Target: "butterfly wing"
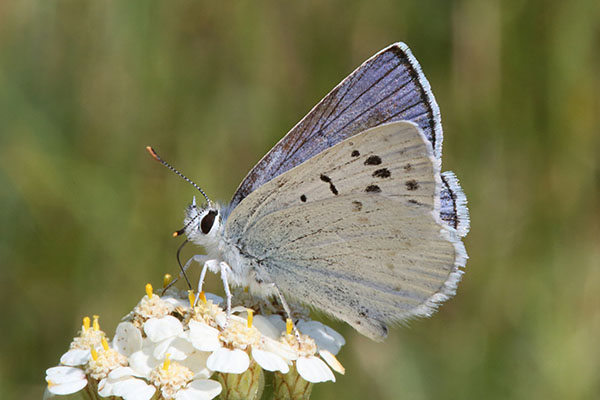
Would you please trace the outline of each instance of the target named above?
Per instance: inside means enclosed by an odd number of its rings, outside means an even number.
[[[467,200],[455,174],[450,171],[446,171],[441,174],[442,185],[440,193],[440,216],[443,221],[456,230],[460,237],[465,237],[470,229],[470,223],[467,205]]]
[[[441,157],[442,131],[438,107],[427,80],[423,74],[417,61],[404,43],[396,43],[384,49],[366,61],[329,93],[258,162],[241,183],[233,197],[231,204],[233,208],[249,194],[268,181],[298,165],[335,144],[369,128],[388,122],[408,120],[416,123],[431,143],[437,158]]]
[[[384,49],[366,61],[329,93],[258,162],[241,183],[231,200],[231,208],[235,207],[247,196],[265,183],[334,145],[364,130],[386,123],[405,120],[416,123],[432,145],[434,155],[440,160],[443,136],[438,105],[418,62],[404,43],[396,43]],[[445,173],[443,177],[444,183],[441,189],[442,219],[464,236],[468,232],[469,220],[465,196],[453,173]]]
[[[261,279],[275,283],[286,296],[322,310],[348,323],[360,332],[376,340],[382,340],[387,334],[386,323],[400,321],[412,316],[429,315],[438,303],[453,294],[466,259],[464,248],[456,232],[440,219],[440,191],[442,182],[439,171],[439,161],[434,155],[430,142],[414,123],[396,122],[367,130],[339,143],[270,181],[248,195],[230,214],[225,224],[225,241],[239,249]]]

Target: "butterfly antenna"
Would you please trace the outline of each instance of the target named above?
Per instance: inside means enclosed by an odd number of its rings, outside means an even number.
[[[154,159],[162,164],[178,175],[193,186],[203,195],[207,202],[210,208],[212,207],[212,203],[208,197],[202,189],[195,183],[165,161],[158,155],[152,147],[148,146],[147,145],[146,149]]]
[[[173,232],[172,236],[175,237],[177,237],[183,234],[184,234],[187,229],[192,223],[198,219],[198,215],[197,215],[189,221],[184,227],[177,231]]]

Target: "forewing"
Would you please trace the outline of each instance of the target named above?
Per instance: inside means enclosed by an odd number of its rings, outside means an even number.
[[[429,141],[413,123],[401,122],[384,125],[365,131],[326,150],[300,165],[270,181],[249,195],[231,213],[226,223],[225,236],[227,241],[238,248],[255,266],[258,275],[275,283],[286,296],[323,310],[355,327],[358,331],[376,340],[384,339],[387,331],[386,323],[432,312],[436,304],[454,293],[466,255],[456,232],[440,219],[439,193],[442,183],[439,172],[439,162],[434,156]]]
[[[253,191],[272,179],[289,170],[337,143],[367,129],[389,122],[408,120],[417,124],[431,143],[436,158],[441,158],[442,131],[438,107],[427,80],[423,74],[417,61],[404,43],[396,43],[381,51],[366,61],[336,87],[272,148],[247,175],[238,188],[231,202],[233,208]]]

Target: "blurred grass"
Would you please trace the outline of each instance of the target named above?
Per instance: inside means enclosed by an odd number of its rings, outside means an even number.
[[[342,1],[264,2],[158,1],[25,1],[0,3],[0,398],[40,398],[45,368],[55,365],[80,325],[81,316],[98,313],[108,333],[142,295],[145,282],[159,283],[164,271],[176,272],[174,254],[178,243],[169,239],[170,232],[180,227],[183,209],[195,191],[150,160],[143,147],[150,144],[215,198],[227,201],[251,166],[329,90],[364,60],[393,41],[406,41],[420,61],[439,101],[445,128],[444,168],[456,171],[468,196],[473,225],[465,244],[471,258],[458,294],[432,318],[394,329],[385,344],[372,343],[342,324],[335,325],[349,340],[340,357],[348,372],[334,384],[317,384],[312,398],[451,399],[595,399],[600,397],[600,31],[600,4],[597,0],[565,1]]]

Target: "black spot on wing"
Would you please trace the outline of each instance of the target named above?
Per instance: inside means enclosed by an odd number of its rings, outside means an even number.
[[[365,188],[365,192],[370,193],[380,193],[381,191],[380,187],[377,185],[370,185]]]
[[[329,187],[331,192],[335,195],[338,195],[339,193],[337,189],[333,183],[330,177],[326,176],[328,175],[321,174],[320,176],[320,180],[324,182],[329,183]]]
[[[307,200],[306,194],[305,196],[303,193],[300,197],[300,199],[302,202],[306,202]]]
[[[423,206],[424,204],[414,199],[410,199],[409,198],[408,203],[413,204],[419,206]]]
[[[351,154],[352,157],[356,157],[360,156],[360,152],[357,150],[353,150]]]
[[[391,176],[391,172],[386,168],[382,168],[377,170],[372,174],[373,177],[384,178],[388,178]]]
[[[364,165],[380,165],[382,161],[380,157],[376,155],[371,155],[373,156],[370,156],[365,160]]]
[[[417,181],[413,179],[406,182],[406,184],[407,190],[412,191],[417,190],[419,187],[419,185]]]

